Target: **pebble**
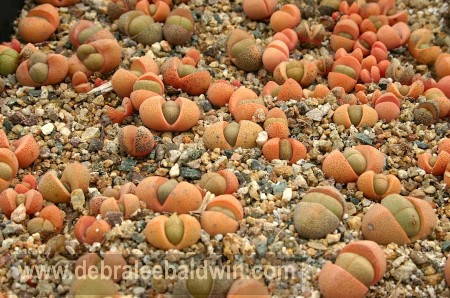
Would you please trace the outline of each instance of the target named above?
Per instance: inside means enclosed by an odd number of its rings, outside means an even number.
[[[180,168],[178,164],[176,164],[170,169],[169,174],[169,175],[171,178],[175,178],[179,176],[180,174]]]
[[[98,128],[94,127],[89,127],[83,132],[81,136],[81,140],[85,142],[90,141],[96,138],[99,138],[100,136],[100,131]]]
[[[192,169],[187,167],[181,167],[181,176],[186,179],[197,180],[199,180],[201,177],[201,171],[196,169]]]
[[[48,135],[51,134],[55,127],[56,126],[52,123],[49,123],[45,124],[45,125],[41,127],[41,130],[44,135]]]
[[[256,142],[259,146],[263,146],[266,143],[268,139],[268,135],[266,131],[263,131],[259,133],[257,139],[256,138]]]
[[[407,262],[394,270],[391,271],[391,275],[393,276],[395,280],[400,281],[406,281],[410,280],[411,276],[417,271],[417,267],[414,263],[410,261],[405,261]]]

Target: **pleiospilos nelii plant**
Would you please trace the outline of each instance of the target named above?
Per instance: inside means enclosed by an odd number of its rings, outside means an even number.
[[[362,231],[363,235],[366,239],[374,241],[382,245],[388,244],[392,242],[396,243],[400,245],[410,243],[423,238],[431,234],[437,222],[437,218],[433,209],[429,203],[423,200],[412,197],[406,197],[396,194],[391,194],[382,199],[380,204],[373,205],[366,213],[362,221]]]
[[[162,96],[154,96],[146,100],[140,105],[139,112],[141,119],[148,128],[158,131],[186,131],[196,125],[200,117],[200,111],[196,103],[186,98],[180,97],[173,101],[171,100],[166,101]]]
[[[173,292],[173,296],[181,298],[195,298],[199,297],[208,298],[225,298],[234,280],[227,276],[221,277],[215,276],[214,277],[212,273],[216,268],[209,267],[205,268],[200,267],[195,269],[193,276],[190,275],[187,279],[178,279],[177,283],[174,285]]]
[[[327,235],[332,233],[339,225],[345,211],[344,199],[338,190],[330,186],[321,186],[309,190],[299,203],[296,206],[294,210],[294,222],[295,228],[300,237],[311,239],[318,239],[323,238]]]
[[[251,121],[246,120],[242,120],[238,123],[234,122],[229,123],[225,121],[218,122],[206,127],[203,137],[203,141],[206,147],[210,149],[218,148],[223,149],[234,149],[240,147],[244,149],[249,149],[256,146],[256,140],[260,132],[262,132],[262,128],[257,124]]]
[[[235,233],[238,229],[240,220],[242,220],[244,215],[242,206],[238,200],[232,195],[224,194],[226,195],[220,195],[211,200],[207,205],[205,211],[202,212],[200,222],[203,229],[213,237],[218,234],[225,235],[229,233]]]
[[[151,0],[141,0],[135,5],[136,10],[139,10],[148,15],[152,17],[154,21],[159,22],[164,22],[169,14],[170,12],[170,8],[168,4],[164,1],[157,1],[155,2]]]
[[[198,182],[198,186],[202,189],[210,192],[217,196],[225,194],[232,194],[238,190],[239,186],[239,182],[235,174],[230,170],[219,170],[221,171],[205,173]]]
[[[139,183],[135,191],[135,193],[141,201],[145,202],[148,208],[157,212],[169,212],[171,213],[176,212],[180,214],[185,214],[198,209],[201,205],[203,197],[199,189],[194,185],[184,181],[178,183],[176,180],[170,180],[164,177],[151,176],[144,179]]]
[[[388,195],[393,194],[400,194],[402,187],[400,181],[396,176],[389,174],[377,174],[372,171],[367,171],[358,177],[357,184],[359,190],[363,192],[364,197],[375,201],[379,201]]]
[[[353,148],[346,148],[342,154],[338,149],[334,150],[325,157],[322,164],[322,169],[327,178],[333,177],[336,182],[343,183],[355,182],[362,173],[371,170],[377,173],[381,173],[385,165],[385,155],[374,147],[367,145],[359,145]]]
[[[29,59],[22,62],[16,70],[16,77],[19,83],[24,86],[37,87],[45,85],[53,85],[63,81],[68,72],[68,60],[64,56],[57,54],[47,54],[39,51],[32,54]]]
[[[386,269],[386,257],[383,251],[375,242],[366,240],[353,242],[345,246],[340,252],[334,264],[328,261],[323,267],[319,275],[319,286],[321,294],[326,298],[363,298],[368,291],[370,287],[379,282],[384,276]]]
[[[119,21],[119,28],[122,33],[127,35],[131,37],[135,41],[144,45],[152,45],[153,43],[161,41],[163,39],[162,26],[160,23],[156,23],[151,16],[147,15],[141,11],[137,10],[133,10],[125,13],[120,16]]]
[[[307,155],[307,150],[305,146],[300,142],[292,138],[284,139],[276,138],[272,138],[263,144],[262,150],[264,157],[269,161],[276,159],[283,160],[287,160],[289,164],[296,163],[298,160],[305,159]]]
[[[376,123],[378,122],[378,114],[376,110],[367,105],[353,105],[345,104],[338,107],[335,111],[333,115],[333,120],[336,124],[340,125],[344,125],[345,128],[350,128],[351,124],[356,127],[360,127],[364,125],[372,127]]]
[[[267,132],[269,139],[273,138],[277,138],[284,139],[289,138],[290,130],[288,126],[288,121],[285,113],[279,108],[275,107],[275,108],[270,109],[266,116],[266,119],[263,125],[265,131]]]
[[[257,45],[254,37],[247,32],[240,29],[234,29],[228,37],[226,44],[226,49],[228,58],[239,68],[245,71],[251,72],[259,70],[262,64],[262,56],[263,52],[260,46]]]
[[[193,34],[194,30],[195,23],[192,14],[190,10],[183,8],[176,8],[170,12],[166,19],[162,30],[165,38],[170,44],[175,45],[182,45],[187,43],[191,38]]]
[[[45,200],[55,203],[66,203],[70,202],[72,192],[77,189],[81,189],[85,194],[87,191],[89,186],[90,176],[89,170],[83,165],[77,162],[67,165],[62,174],[61,179],[58,179],[56,171],[52,170],[41,176],[38,186],[38,190],[42,195]]]
[[[193,245],[200,239],[201,229],[200,223],[192,216],[185,214],[178,215],[174,212],[170,217],[163,215],[158,216],[149,221],[144,231],[145,236],[148,242],[153,246],[159,249],[165,250],[174,249],[182,250],[184,248]]]

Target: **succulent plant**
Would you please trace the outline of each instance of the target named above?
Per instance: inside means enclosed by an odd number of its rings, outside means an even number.
[[[87,75],[83,72],[82,71],[78,71],[73,74],[72,79],[72,84],[74,89],[76,93],[85,93],[89,92],[93,88],[91,84],[89,83]]]
[[[344,125],[345,128],[350,128],[351,124],[356,127],[367,126],[373,126],[378,120],[378,114],[376,110],[367,105],[353,105],[345,104],[338,107],[335,112],[333,116],[333,120],[336,124],[340,125]]]
[[[439,89],[444,93],[447,98],[450,98],[450,75],[449,75],[440,79],[437,83],[432,81],[432,87],[434,87]]]
[[[102,39],[100,40],[96,40],[92,42],[81,45],[77,50],[76,54],[71,56],[68,61],[69,63],[69,73],[72,77],[77,71],[81,71],[90,76],[96,72],[105,73],[113,70],[120,65],[122,48],[115,39]]]
[[[59,233],[62,229],[65,215],[57,206],[53,205],[48,205],[50,206],[45,207],[39,212],[39,216],[32,219],[28,222],[27,227],[28,233],[31,234],[39,233],[45,236],[51,235],[55,233]]]
[[[262,150],[264,156],[269,162],[274,159],[287,160],[291,164],[296,163],[298,160],[305,159],[307,154],[307,149],[302,143],[297,140],[290,138],[286,139],[272,138],[263,145]]]
[[[183,64],[179,58],[174,57],[169,59],[161,66],[161,70],[163,75],[163,82],[175,88],[179,88],[191,95],[198,95],[206,93],[210,85],[211,81],[211,76],[208,70],[197,70],[194,66],[187,64]]]
[[[157,212],[176,212],[180,214],[186,214],[191,211],[197,210],[202,205],[203,197],[199,189],[194,185],[184,181],[179,183],[175,180],[170,180],[166,178],[153,176],[146,178],[139,183],[136,189],[135,193],[139,198],[142,201],[146,204],[148,208]]]
[[[356,40],[359,36],[359,28],[357,24],[351,19],[342,19],[336,24],[334,28],[333,33],[330,38],[330,45],[333,51],[337,51],[338,49],[342,48],[349,52],[353,49],[354,44]]]
[[[247,32],[240,29],[234,29],[228,37],[226,43],[226,50],[228,58],[240,69],[246,71],[251,72],[259,70],[262,64],[262,56],[263,52],[261,48],[256,44],[254,37]]]
[[[15,186],[14,191],[19,194],[23,194],[31,190],[35,190],[37,187],[37,182],[36,178],[32,175],[27,175],[25,176],[24,176],[21,182]]]
[[[432,34],[430,30],[424,28],[420,28],[413,31],[410,36],[408,44],[408,49],[411,54],[416,60],[419,64],[431,64],[435,62],[437,58],[442,52],[441,48],[438,46],[432,46],[431,44]]]
[[[223,195],[220,195],[211,200],[207,205],[205,211],[202,212],[200,222],[203,229],[212,237],[218,234],[225,235],[229,233],[235,233],[239,227],[239,221],[243,219],[243,209],[241,204],[234,196],[227,194]]]
[[[6,148],[0,148],[0,192],[1,192],[8,188],[11,183],[12,179],[16,176],[19,166],[18,161],[16,157],[12,151]]]
[[[279,108],[273,108],[267,113],[265,122],[263,126],[268,135],[269,139],[273,138],[288,139],[290,132],[288,125],[288,121],[286,116],[284,112]]]
[[[24,205],[27,214],[32,215],[41,210],[43,206],[43,199],[41,194],[37,191],[33,189],[28,191],[24,193],[18,193],[12,189],[7,189],[0,193],[0,208],[3,214],[10,218],[12,213],[16,208],[22,204]]]
[[[385,120],[388,122],[398,118],[400,114],[400,101],[392,92],[388,92],[379,96],[375,95],[372,96],[372,100],[374,104],[374,107],[378,114],[379,119]]]
[[[210,149],[218,148],[223,149],[234,149],[240,147],[244,149],[249,149],[256,146],[256,140],[260,132],[262,132],[262,128],[256,123],[247,120],[243,120],[238,123],[234,122],[229,123],[225,121],[218,122],[206,127],[203,137],[203,141],[206,147]]]
[[[392,59],[390,65],[386,71],[386,77],[392,79],[396,82],[398,82],[403,85],[410,85],[413,77],[415,73],[412,65],[408,64],[402,65],[400,61],[397,59]]]
[[[176,249],[181,250],[196,243],[200,238],[201,228],[200,223],[192,216],[185,214],[178,215],[175,213],[169,217],[162,215],[156,217],[149,221],[144,231],[145,236],[150,245],[163,250]]]
[[[110,0],[112,1],[108,2],[107,11],[108,16],[113,20],[117,19],[123,14],[133,9],[134,9],[136,4],[139,0]]]
[[[385,165],[385,155],[373,147],[366,145],[359,145],[353,148],[346,148],[342,154],[338,149],[334,150],[325,157],[322,164],[322,169],[327,178],[333,177],[336,182],[343,183],[355,182],[362,173],[371,170],[377,173],[381,173]]]
[[[170,12],[170,8],[168,4],[164,1],[156,1],[141,0],[143,1],[139,1],[135,6],[135,9],[143,12],[143,13],[152,17],[154,21],[159,22],[164,22],[168,16]]]
[[[319,286],[321,294],[326,298],[346,297],[363,298],[371,286],[379,282],[385,274],[386,268],[386,257],[383,251],[375,242],[366,240],[353,242],[345,246],[339,254],[334,264],[330,262],[326,262],[319,275]]]
[[[379,62],[380,63],[376,63],[376,59],[374,56],[370,55],[363,60],[361,65],[362,69],[360,73],[360,78],[363,83],[368,84],[373,82],[374,83],[379,83],[381,78],[385,76],[386,69],[389,67],[390,63],[388,60],[384,60]],[[372,60],[371,62],[367,62],[368,60]]]
[[[37,87],[56,84],[64,80],[68,72],[68,61],[64,56],[57,54],[45,54],[39,51],[32,54],[29,59],[22,62],[16,70],[16,77],[19,83],[24,86]]]
[[[67,165],[62,174],[61,179],[58,179],[57,174],[54,170],[50,170],[40,178],[38,185],[38,190],[42,195],[45,200],[55,203],[69,203],[71,197],[70,192],[76,189],[81,189],[85,194],[87,191],[89,186],[90,176],[89,170],[83,165],[77,162]]]
[[[450,161],[450,154],[446,151],[440,151],[437,157],[433,156],[429,153],[423,153],[418,155],[418,160],[417,164],[420,168],[424,169],[427,173],[435,176],[439,176],[443,175],[446,169],[447,165]]]
[[[362,33],[370,31],[376,33],[379,29],[381,27],[384,25],[389,25],[389,21],[386,15],[372,15],[367,18],[362,20],[361,24],[359,24],[360,32]]]
[[[396,176],[389,174],[388,175],[382,174],[377,174],[372,171],[367,171],[362,174],[358,177],[357,184],[359,190],[363,192],[364,197],[375,201],[379,201],[388,195],[393,194],[400,194],[402,186],[399,180]]]
[[[436,58],[435,65],[435,70],[438,78],[442,78],[446,76],[450,76],[450,54],[448,53],[442,53]]]
[[[316,64],[312,62],[303,59],[298,61],[282,62],[276,67],[273,73],[275,81],[279,84],[283,84],[290,78],[294,79],[297,82],[303,87],[306,87],[312,84],[315,80],[317,76],[318,70]]]
[[[91,272],[93,271],[93,267],[100,269],[104,268],[105,272],[112,272],[111,277],[114,282],[120,282],[126,269],[127,264],[121,253],[111,251],[107,251],[104,255],[103,259],[96,253],[93,252],[87,253],[78,258],[74,265],[75,269],[75,276],[79,278],[87,276]],[[101,272],[100,270],[97,272]]]
[[[359,78],[361,70],[361,66],[358,60],[351,56],[343,56],[335,61],[333,65],[332,69],[328,75],[328,82],[331,89],[337,86],[340,86],[344,88],[345,92],[350,92],[355,86]]]
[[[363,57],[369,55],[372,48],[372,45],[377,41],[377,37],[376,33],[369,31],[361,34],[355,42],[353,48],[354,49],[360,48],[363,53]]]
[[[18,66],[18,63],[19,53],[13,49],[3,45],[0,45],[0,75],[5,76],[9,74],[15,73],[16,70]]]
[[[32,135],[29,134],[22,137],[18,140],[9,145],[9,149],[14,152],[19,164],[19,168],[25,168],[29,167],[32,163],[36,161],[40,154],[40,147]]]
[[[450,257],[448,257],[445,263],[444,268],[444,276],[446,283],[446,284],[450,286]]]
[[[86,243],[91,245],[96,242],[102,243],[105,239],[107,233],[111,230],[111,226],[105,220],[101,219],[97,219],[92,216],[81,216],[76,223],[74,227],[74,233],[76,237],[80,243]]]
[[[409,26],[403,22],[399,22],[392,26],[388,25],[382,25],[377,32],[377,36],[378,40],[384,44],[388,50],[389,50],[405,45],[409,39],[411,34]]]
[[[271,297],[271,296],[267,287],[262,281],[251,278],[240,278],[234,282],[228,292],[227,297],[231,298],[234,297],[241,297],[252,296],[260,298],[267,298]]]
[[[228,105],[229,110],[231,114],[238,122],[242,120],[252,120],[262,113],[265,115],[267,114],[268,110],[265,106],[265,102],[257,96],[255,92],[250,89],[242,87],[233,92],[230,98]]]
[[[278,40],[274,40],[267,46],[263,53],[262,59],[264,68],[272,73],[274,70],[281,62],[289,60],[289,49],[286,44],[282,41]]]
[[[198,186],[202,189],[210,192],[217,196],[227,194],[232,194],[238,190],[239,186],[239,182],[235,174],[230,170],[221,170],[217,172],[210,172],[203,174],[199,182],[198,181]]]
[[[191,38],[193,34],[194,30],[194,20],[192,14],[188,9],[182,8],[177,8],[172,10],[166,19],[162,30],[165,38],[170,44],[175,45],[182,45],[187,43]]]
[[[178,97],[175,101],[167,101],[161,96],[155,96],[146,100],[140,105],[139,112],[141,119],[148,128],[159,131],[186,131],[196,125],[200,117],[200,111],[198,107],[194,102],[182,97]]]
[[[337,60],[342,57],[346,56],[350,56],[354,57],[357,61],[361,63],[364,57],[362,50],[359,48],[357,48],[352,51],[347,52],[344,48],[340,48],[336,51],[335,56],[335,60]],[[334,63],[334,60],[333,61]]]
[[[293,29],[287,28],[283,30],[279,32],[278,32],[273,36],[272,41],[276,41],[277,40],[281,41],[286,44],[290,52],[294,50],[296,47],[298,42],[298,38],[297,34]]]
[[[140,208],[140,200],[136,195],[130,194],[121,195],[119,200],[117,200],[113,197],[106,198],[104,197],[96,197],[91,200],[91,206],[96,205],[100,205],[100,208],[94,208],[93,207],[94,211],[98,211],[102,216],[102,218],[106,219],[109,212],[117,212],[123,214],[123,219],[130,219]],[[99,215],[93,212],[91,207],[91,212],[95,215]],[[101,201],[98,204],[97,201]]]
[[[144,45],[151,45],[162,40],[163,38],[163,32],[162,27],[160,23],[155,23],[152,17],[145,14],[142,11],[135,10],[124,13],[120,16],[119,21],[119,28],[122,33],[129,36],[135,41]]]
[[[326,15],[331,16],[333,12],[337,11],[339,9],[340,1],[338,0],[321,0],[319,6],[319,11],[321,15]]]
[[[229,290],[233,282],[231,278],[226,276],[222,277],[214,276],[211,272],[217,268],[208,267],[206,268],[198,267],[200,268],[196,268],[192,275],[185,279],[178,279],[177,283],[174,286],[173,291],[173,295],[180,298],[193,298],[197,297],[212,298],[226,298]]]
[[[415,108],[413,112],[414,118],[414,122],[418,124],[422,124],[428,126],[429,126],[433,124],[438,120],[439,116],[440,113],[438,104],[434,100],[430,100],[418,104],[416,108]]]
[[[287,28],[293,29],[298,25],[301,19],[301,14],[299,9],[296,5],[292,4],[285,4],[277,11],[272,14],[270,20],[270,26],[274,32],[279,32]]]
[[[133,61],[131,65],[129,70],[122,69],[118,69],[114,74],[111,79],[111,84],[113,89],[119,96],[124,97],[130,97],[135,83],[139,77],[150,72],[156,75],[160,74],[159,73],[159,67],[157,63],[151,58],[145,56],[137,59]]]
[[[190,65],[196,67],[200,61],[201,59],[201,52],[194,48],[190,48],[186,53],[184,57],[181,60],[181,62],[185,65]]]
[[[91,22],[86,20],[80,20],[73,26],[69,32],[69,39],[72,44],[77,49],[80,45],[89,43],[98,40],[106,39],[110,39],[114,40],[115,38],[111,32],[99,26],[98,26]]]
[[[132,156],[137,157],[143,157],[148,155],[152,151],[155,144],[152,133],[146,128],[142,126],[138,127],[131,125],[129,125],[124,127],[120,130],[118,135],[119,143],[122,149]]]
[[[246,16],[253,20],[261,20],[269,18],[274,12],[278,3],[278,0],[245,0],[243,3],[243,9]]]
[[[83,276],[75,279],[72,283],[69,294],[78,297],[85,297],[89,296],[96,297],[118,297],[118,291],[115,284],[113,280],[100,275],[94,274],[88,274],[87,276]]]
[[[317,239],[324,238],[327,234],[331,234],[338,226],[345,211],[345,208],[343,196],[333,187],[327,187],[323,186],[311,189],[296,206],[294,210],[294,222],[295,228],[300,237],[311,239]]]
[[[431,234],[437,222],[437,218],[432,207],[428,202],[412,197],[404,197],[397,194],[391,194],[382,199],[381,203],[373,205],[366,213],[362,221],[362,231],[363,235],[366,239],[374,241],[381,245],[393,242],[401,245],[410,243],[423,238]]]
[[[295,29],[296,35],[297,33],[299,43],[302,48],[314,48],[319,47],[324,40],[326,35],[326,30],[322,24],[311,25],[307,20],[302,20],[298,26]]]
[[[31,9],[26,17],[20,19],[18,26],[18,33],[21,37],[25,42],[36,43],[42,42],[48,40],[58,27],[60,22],[60,18],[57,9],[53,5],[49,4],[43,4],[35,7]]]
[[[226,105],[230,99],[234,91],[234,87],[228,82],[224,80],[219,80],[214,82],[209,86],[209,87],[206,94],[209,101],[214,105],[222,107]]]

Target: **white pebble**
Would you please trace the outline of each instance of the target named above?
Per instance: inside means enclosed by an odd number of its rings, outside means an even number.
[[[48,135],[51,134],[55,127],[53,123],[48,123],[41,127],[41,130],[44,135]]]
[[[292,197],[292,189],[290,188],[285,188],[283,192],[282,199],[285,200],[290,201]]]
[[[267,140],[268,140],[268,136],[267,132],[263,131],[259,133],[257,139],[256,138],[256,143],[260,146],[264,145]]]
[[[178,164],[176,164],[170,169],[169,174],[169,175],[171,178],[175,178],[178,177],[180,173],[180,169]]]

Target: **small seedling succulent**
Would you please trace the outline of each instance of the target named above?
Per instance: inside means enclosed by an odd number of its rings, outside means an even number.
[[[86,44],[98,40],[106,39],[110,39],[114,40],[115,38],[111,32],[99,26],[98,26],[91,22],[86,20],[81,20],[74,25],[71,29],[69,33],[69,39],[72,45],[76,48],[83,44]]]
[[[439,115],[440,113],[438,104],[433,100],[429,100],[431,101],[426,101],[418,104],[416,108],[415,108],[413,112],[414,118],[414,122],[418,124],[422,124],[426,126],[429,126],[435,123],[439,119]]]
[[[53,5],[47,4],[43,4],[37,6],[30,10],[27,16],[19,21],[18,28],[18,34],[27,42],[32,43],[36,43],[43,42],[49,39],[58,27],[60,22],[60,17],[57,9]]]
[[[62,174],[61,179],[58,179],[56,172],[52,170],[41,176],[38,186],[38,190],[42,195],[45,200],[55,203],[66,203],[70,202],[71,195],[69,194],[76,189],[81,189],[85,194],[87,191],[89,186],[90,176],[89,170],[83,165],[77,162],[75,162],[66,166]]]
[[[181,8],[177,8],[172,10],[166,19],[162,30],[165,38],[170,44],[175,45],[182,45],[187,43],[191,38],[193,34],[194,30],[194,20],[192,14],[188,9]]]
[[[279,32],[278,32],[273,36],[272,41],[274,41],[278,40],[283,42],[288,48],[291,53],[296,47],[298,43],[298,38],[297,34],[293,29],[287,28],[283,30]]]
[[[362,231],[363,235],[366,239],[374,241],[381,245],[393,242],[401,245],[410,243],[423,238],[431,234],[437,222],[437,218],[432,207],[428,202],[412,197],[406,197],[396,194],[391,194],[382,199],[381,204],[376,204],[369,209],[362,220]]]
[[[159,22],[164,22],[168,16],[170,12],[170,8],[168,4],[164,1],[153,1],[143,0],[138,2],[135,6],[136,10],[142,11],[143,13],[152,17],[154,21]]]
[[[391,26],[389,25],[382,25],[377,32],[377,36],[378,40],[384,44],[388,50],[389,50],[405,45],[408,41],[410,37],[411,33],[409,26],[405,22],[400,22]]]
[[[344,125],[345,128],[349,128],[353,125],[356,127],[367,126],[371,126],[375,125],[378,121],[378,114],[376,110],[367,105],[353,105],[345,104],[338,107],[335,112],[333,116],[333,122],[339,125]]]
[[[327,235],[332,233],[339,225],[345,211],[345,208],[343,196],[333,187],[317,187],[310,190],[297,205],[294,210],[294,222],[295,228],[300,237],[311,239],[318,239],[323,238]]]
[[[375,201],[379,201],[388,195],[393,194],[400,194],[402,186],[399,180],[396,176],[389,174],[388,175],[382,174],[377,174],[372,171],[368,171],[359,176],[357,183],[358,189],[364,193],[364,197]]]
[[[199,182],[198,181],[198,186],[202,189],[210,192],[217,196],[227,194],[232,194],[238,190],[239,186],[239,182],[235,174],[230,170],[221,170],[215,173],[213,172],[205,173],[201,178]]]
[[[34,218],[29,221],[27,225],[27,229],[29,234],[39,233],[45,236],[54,234],[55,233],[59,233],[62,229],[65,215],[57,206],[53,205],[48,205],[50,206],[45,207],[39,212],[39,216]]]
[[[279,108],[273,108],[267,113],[265,122],[263,126],[268,135],[269,139],[276,138],[283,139],[288,139],[290,132],[288,125],[288,121],[286,116],[284,112]]]
[[[341,19],[335,26],[332,34],[330,38],[330,45],[333,51],[337,51],[338,49],[342,48],[349,52],[353,49],[354,44],[356,40],[359,36],[359,28],[357,24],[351,19]]]
[[[306,159],[307,151],[306,147],[302,143],[297,140],[290,138],[286,139],[272,138],[265,143],[262,148],[263,155],[269,162],[275,159],[283,160],[287,160],[291,164],[295,163],[299,160]]]
[[[148,128],[158,131],[186,131],[196,125],[200,117],[200,111],[197,105],[192,101],[183,97],[179,97],[174,101],[171,100],[167,101],[161,96],[155,96],[146,100],[140,105],[139,112],[141,119]]]
[[[265,115],[267,114],[268,110],[265,105],[264,100],[258,97],[256,93],[250,89],[242,87],[233,92],[230,98],[228,107],[230,112],[237,122],[244,120],[253,120],[254,116],[262,113]],[[255,117],[256,119],[259,117]]]
[[[13,49],[3,45],[0,45],[0,75],[5,76],[9,74],[15,73],[16,70],[18,66],[18,63],[19,53]]]
[[[278,2],[278,0],[245,0],[243,3],[243,9],[246,16],[253,20],[261,20],[269,18],[273,13],[276,9],[276,6]]]
[[[211,200],[207,205],[205,211],[202,212],[200,223],[203,229],[212,237],[218,234],[225,235],[229,233],[235,233],[239,227],[239,221],[243,219],[243,209],[241,204],[234,196],[226,194],[227,195],[220,195]]]
[[[152,133],[146,128],[142,126],[138,127],[131,125],[123,127],[120,131],[118,135],[119,143],[122,149],[132,156],[137,157],[143,157],[148,155],[153,149],[155,144]]]
[[[15,209],[22,204],[23,204],[28,215],[32,215],[41,210],[43,206],[43,198],[41,194],[37,191],[33,189],[21,194],[12,189],[7,189],[0,193],[0,208],[3,214],[5,214],[9,219]]]
[[[345,92],[350,92],[355,86],[359,78],[361,70],[361,66],[358,60],[351,56],[345,56],[336,60],[333,65],[332,69],[328,75],[328,81],[330,88],[340,86],[344,88]]]
[[[56,84],[62,81],[67,75],[69,66],[66,57],[58,54],[47,54],[39,51],[32,54],[29,59],[22,62],[16,70],[16,77],[19,83],[24,86],[37,87]]]
[[[399,99],[392,93],[388,92],[384,94],[378,93],[378,96],[375,91],[372,96],[372,100],[374,107],[378,114],[379,119],[385,120],[388,122],[398,118],[400,114],[400,108],[401,104]]]
[[[297,34],[300,45],[303,48],[315,48],[320,46],[324,40],[326,35],[326,30],[322,24],[318,24],[310,26],[309,22],[303,19],[295,29],[296,34]]]
[[[429,30],[424,28],[420,28],[413,31],[409,39],[408,45],[408,49],[411,54],[416,60],[419,64],[431,64],[435,62],[437,58],[442,52],[441,48],[438,46],[431,46],[432,32]]]
[[[25,176],[24,176],[21,182],[15,186],[14,191],[19,194],[23,194],[31,190],[35,190],[37,187],[37,182],[36,178],[32,175],[27,175]]]
[[[91,213],[93,209],[99,212],[102,216],[102,218],[106,219],[109,212],[114,212],[121,213],[124,219],[130,219],[140,208],[140,202],[139,198],[135,195],[131,194],[126,194],[121,196],[119,201],[112,197],[107,198],[103,197],[96,197],[91,200],[90,206],[96,205],[100,205],[100,207],[91,208]],[[93,213],[95,215],[99,215],[94,213]]]
[[[181,250],[186,247],[193,245],[200,239],[201,229],[200,223],[192,216],[185,214],[178,215],[175,213],[169,217],[162,215],[156,217],[149,221],[144,231],[145,236],[150,245],[163,250],[176,249]]]
[[[0,148],[0,193],[6,189],[10,186],[12,180],[16,175],[19,168],[19,164],[17,159],[13,152],[9,149],[5,148]]]
[[[429,152],[423,153],[418,155],[418,160],[417,164],[420,168],[424,169],[427,173],[435,176],[439,176],[443,175],[447,166],[450,162],[450,154],[446,151],[440,151],[437,156],[432,156]]]
[[[422,81],[416,81],[408,85],[402,85],[398,82],[395,82],[389,83],[386,89],[387,93],[391,93],[395,95],[396,97],[400,99],[408,98],[418,99],[418,97],[424,93],[425,87]]]
[[[101,219],[97,219],[92,216],[81,216],[78,220],[74,227],[74,233],[76,238],[82,243],[86,243],[91,245],[96,242],[102,243],[105,239],[107,233],[111,230],[111,226],[105,220]]]
[[[326,298],[341,297],[348,297],[361,298],[365,296],[371,286],[379,282],[384,275],[386,270],[386,256],[380,247],[374,241],[357,241],[349,244],[342,249],[337,258],[334,264],[330,262],[326,262],[319,275],[319,286],[321,294]]]
[[[385,155],[372,146],[364,145],[359,145],[353,148],[348,148],[342,153],[337,149],[328,154],[323,161],[322,168],[327,178],[333,177],[336,182],[343,183],[355,182],[362,173],[371,170],[377,173],[381,173],[385,165]]]
[[[199,189],[194,185],[184,181],[179,183],[175,180],[170,180],[166,178],[153,176],[146,178],[139,183],[136,189],[135,193],[141,201],[145,202],[148,208],[157,212],[176,212],[180,214],[185,214],[191,211],[197,210],[201,205],[203,197]]]
[[[136,4],[139,0],[112,0],[108,2],[107,11],[108,16],[113,20],[117,19],[123,14],[133,9],[134,9]]]
[[[240,69],[250,72],[259,70],[262,64],[262,50],[256,43],[254,37],[247,32],[240,29],[236,29],[231,32],[228,38],[226,44],[226,49],[228,58]]]
[[[296,5],[292,4],[285,4],[277,11],[272,14],[270,20],[270,26],[274,32],[279,32],[287,28],[293,29],[298,25],[301,19],[301,14],[299,9]]]
[[[206,147],[210,149],[218,148],[223,149],[231,149],[240,147],[244,149],[249,149],[256,146],[256,140],[260,132],[262,132],[262,128],[256,123],[247,120],[243,120],[238,123],[234,122],[229,123],[225,121],[218,122],[206,127],[203,137],[203,141]]]
[[[214,105],[222,107],[226,105],[229,101],[234,91],[234,87],[227,81],[222,80],[218,80],[211,84],[208,89],[206,95],[210,102]]]
[[[141,11],[135,10],[124,13],[120,16],[119,21],[119,28],[122,33],[129,36],[134,40],[144,45],[151,45],[162,40],[163,36],[162,31],[163,33],[162,27],[160,23],[155,23],[152,17],[145,14]]]
[[[273,72],[276,67],[277,67],[279,63],[289,60],[289,49],[286,44],[282,41],[278,40],[273,40],[266,48],[263,53],[262,59],[264,68],[269,72]]]

